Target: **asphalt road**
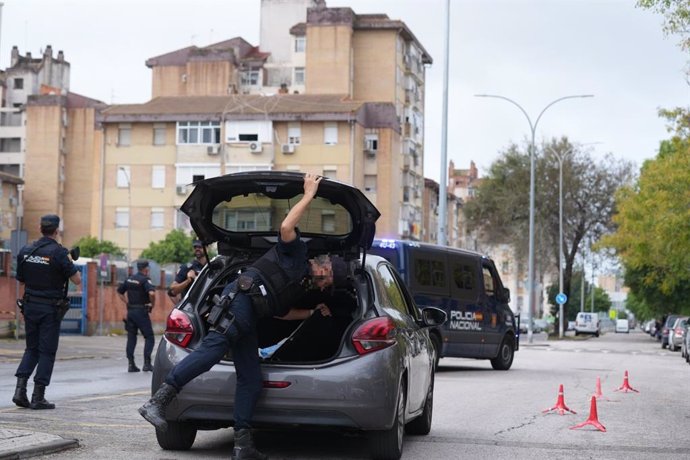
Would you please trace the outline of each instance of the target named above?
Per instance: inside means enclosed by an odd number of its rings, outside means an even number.
[[[433,429],[427,437],[407,437],[403,458],[428,460],[458,458],[477,459],[648,459],[654,457],[669,459],[690,459],[690,438],[687,431],[690,420],[689,378],[690,366],[675,353],[664,350],[646,334],[637,331],[630,334],[610,334],[583,340],[546,341],[544,335],[536,335],[533,344],[525,344],[517,354],[513,368],[506,372],[493,371],[488,362],[462,359],[443,359],[436,380]],[[185,452],[162,451],[157,445],[153,430],[135,411],[148,398],[150,374],[125,372],[124,338],[94,338],[63,339],[53,382],[46,396],[59,406],[55,411],[32,411],[14,407],[10,401],[14,384],[13,374],[20,351],[8,341],[0,341],[0,428],[33,429],[79,439],[81,447],[43,457],[50,459],[148,459],[227,458],[232,448],[232,430],[200,431],[192,450]],[[257,445],[274,459],[359,459],[368,457],[366,439],[362,436],[331,431],[277,430],[260,432],[256,436]],[[608,429],[605,433],[590,428],[571,430],[571,426],[587,420],[598,376],[603,394],[597,405],[599,421]],[[566,405],[578,414],[543,414],[542,410],[554,406],[561,383]],[[625,370],[629,371],[629,382],[639,393],[614,392],[622,384]]]

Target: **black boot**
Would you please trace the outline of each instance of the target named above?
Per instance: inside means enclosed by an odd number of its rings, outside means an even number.
[[[27,389],[28,377],[18,377],[15,392],[12,400],[17,406],[26,408],[30,408],[30,402],[27,395]]]
[[[163,432],[167,431],[167,422],[165,419],[165,410],[167,406],[175,396],[177,394],[177,390],[172,386],[166,383],[163,383],[150,400],[138,409],[139,414],[152,424],[159,430]]]
[[[129,358],[128,361],[129,361],[128,368],[128,372],[139,372],[140,370],[136,365],[133,358]]]
[[[146,358],[145,356],[144,360],[144,364],[142,370],[146,372],[151,372],[153,371],[153,367],[151,363],[151,359],[150,357]]]
[[[240,429],[235,431],[234,438],[234,446],[232,456],[232,460],[268,460],[268,456],[257,450],[254,445],[250,429]]]
[[[55,404],[51,403],[46,400],[44,396],[45,392],[45,385],[35,383],[34,388],[30,405],[30,408],[36,410],[51,409],[55,409]]]

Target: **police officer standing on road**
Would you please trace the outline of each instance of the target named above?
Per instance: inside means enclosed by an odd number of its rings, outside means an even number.
[[[134,352],[137,340],[137,332],[140,330],[145,339],[144,352],[144,362],[143,371],[154,371],[151,362],[151,355],[154,345],[154,336],[151,321],[149,315],[155,304],[155,288],[149,278],[149,263],[145,259],[137,262],[137,273],[127,278],[117,289],[118,296],[127,305],[127,316],[124,324],[128,334],[126,349],[126,354],[128,361],[128,372],[139,372],[140,370],[136,365],[134,359]]]
[[[32,244],[22,247],[17,256],[16,279],[24,285],[24,297],[19,302],[25,320],[26,348],[16,372],[17,383],[13,401],[17,406],[35,409],[54,409],[55,405],[45,400],[45,389],[50,383],[59,341],[60,324],[69,304],[66,296],[68,279],[77,285],[81,284],[81,273],[74,265],[68,250],[57,242],[60,220],[57,215],[44,215],[40,221],[40,230],[43,236]],[[31,401],[27,400],[27,381],[35,369],[34,388]]]
[[[237,373],[234,412],[234,447],[232,456],[233,460],[257,459],[262,460],[268,458],[254,447],[251,432],[251,419],[262,388],[262,376],[258,354],[256,323],[258,319],[268,316],[284,317],[290,309],[304,293],[303,281],[311,274],[312,287],[323,290],[334,284],[335,261],[327,256],[309,260],[306,243],[301,240],[297,225],[317,192],[321,177],[306,173],[304,180],[304,193],[302,199],[294,205],[281,223],[278,242],[235,280],[225,287],[220,303],[214,307],[219,309],[217,321],[208,320],[212,327],[195,350],[173,368],[152,398],[139,409],[140,414],[159,430],[166,431],[165,409],[176,395],[187,383],[219,362],[228,350],[232,348],[234,365]]]
[[[201,240],[193,240],[193,246],[195,259],[188,264],[183,264],[180,268],[172,284],[171,282],[169,291],[172,296],[184,296],[201,270],[208,262]]]

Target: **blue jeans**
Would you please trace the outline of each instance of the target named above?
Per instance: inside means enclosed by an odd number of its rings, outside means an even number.
[[[24,309],[26,340],[26,349],[16,372],[15,376],[29,378],[35,369],[34,383],[47,386],[50,382],[59,341],[60,326],[61,322],[58,317],[57,306],[33,303],[27,303]]]
[[[179,391],[190,381],[197,376],[209,370],[220,361],[227,351],[232,348],[237,381],[235,395],[234,413],[235,429],[250,428],[252,416],[263,386],[263,380],[259,362],[256,326],[256,319],[252,306],[250,297],[238,292],[229,309],[235,316],[235,321],[225,335],[211,330],[204,338],[200,346],[174,367],[166,378],[166,383],[175,387]]]
[[[128,332],[126,348],[126,355],[128,359],[133,359],[137,340],[137,331],[141,331],[145,341],[144,350],[143,354],[145,359],[150,360],[152,351],[154,346],[154,336],[151,321],[148,312],[145,308],[134,308],[127,311],[127,332]]]

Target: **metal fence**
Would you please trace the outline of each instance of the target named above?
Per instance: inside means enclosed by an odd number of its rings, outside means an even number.
[[[87,323],[88,273],[86,265],[76,266],[81,272],[82,282],[82,291],[76,291],[74,285],[70,282],[70,288],[68,292],[68,297],[70,301],[70,308],[63,319],[61,324],[60,333],[65,334],[85,335],[87,330]]]

